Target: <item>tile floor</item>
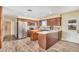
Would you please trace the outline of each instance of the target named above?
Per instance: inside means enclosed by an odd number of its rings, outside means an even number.
[[[31,41],[30,38],[27,38],[25,39],[14,40],[8,41],[3,41],[2,48],[1,50],[0,48],[0,52],[79,52],[79,44],[69,42],[65,41],[60,41],[56,43],[56,44],[49,48],[50,49],[45,50],[39,47],[38,42],[39,41]]]

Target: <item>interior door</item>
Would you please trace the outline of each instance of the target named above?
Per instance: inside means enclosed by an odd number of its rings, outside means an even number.
[[[5,36],[10,37],[11,33],[11,22],[9,21],[4,22],[6,23],[5,28]]]

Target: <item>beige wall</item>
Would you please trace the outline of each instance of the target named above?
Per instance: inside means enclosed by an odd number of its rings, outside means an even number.
[[[65,40],[76,43],[79,43],[79,33],[77,33],[77,31],[78,29],[79,31],[79,10],[70,12],[66,13],[63,13],[62,16],[62,32],[63,30],[62,35],[63,33],[62,37],[62,40]],[[77,30],[72,30],[68,30],[68,20],[70,20],[71,19],[77,19],[77,25],[76,23],[77,28]]]

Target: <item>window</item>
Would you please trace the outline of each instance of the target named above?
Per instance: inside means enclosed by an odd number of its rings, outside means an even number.
[[[47,20],[43,20],[42,22],[41,20],[41,26],[47,26]]]

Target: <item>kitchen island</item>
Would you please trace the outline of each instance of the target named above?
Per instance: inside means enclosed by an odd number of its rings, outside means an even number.
[[[49,48],[53,45],[60,40],[61,30],[51,30],[49,31],[44,31],[38,32],[38,42],[40,47],[44,49],[48,49]]]

